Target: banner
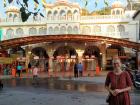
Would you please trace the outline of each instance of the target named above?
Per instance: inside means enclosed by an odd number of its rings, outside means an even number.
[[[2,41],[2,29],[0,27],[0,41]]]
[[[12,64],[13,60],[12,58],[4,57],[0,57],[0,64]]]

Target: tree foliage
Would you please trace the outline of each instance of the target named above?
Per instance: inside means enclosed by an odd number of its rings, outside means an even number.
[[[28,1],[30,0],[16,0],[17,5],[21,6],[20,7],[20,10],[22,22],[26,22],[28,20],[29,16],[31,16],[32,13],[33,15],[34,20],[36,16],[39,15],[42,17],[44,17],[44,16],[40,11],[40,9],[35,10],[33,11],[29,11],[28,4],[29,6],[29,2]],[[9,4],[10,4],[15,0],[8,0]],[[39,5],[39,4],[38,0],[34,0],[35,3]],[[21,1],[22,1],[22,2],[21,3]]]
[[[101,15],[110,15],[111,11],[111,8],[109,7],[105,7],[107,8],[102,8],[101,10],[97,10],[96,13],[96,14]]]

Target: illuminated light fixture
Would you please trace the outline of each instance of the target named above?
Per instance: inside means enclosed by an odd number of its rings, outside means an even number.
[[[95,58],[94,54],[93,56],[92,54],[91,58]]]
[[[86,55],[85,58],[89,58],[90,57]]]
[[[31,51],[29,51],[28,54],[31,54]]]
[[[72,55],[71,58],[75,59],[77,57],[74,55]]]
[[[34,59],[37,60],[40,58],[37,56],[35,56]]]

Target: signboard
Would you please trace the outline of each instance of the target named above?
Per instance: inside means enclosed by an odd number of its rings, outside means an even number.
[[[0,57],[0,64],[10,64],[14,61],[13,60],[12,58],[4,57]]]
[[[107,49],[107,59],[110,59],[114,56],[118,55],[118,49]]]

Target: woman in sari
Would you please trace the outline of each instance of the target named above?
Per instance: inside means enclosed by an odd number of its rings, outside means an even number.
[[[129,75],[126,71],[122,71],[121,66],[121,62],[119,58],[117,57],[116,56],[113,60],[113,64],[114,70],[108,73],[106,78],[105,85],[106,88],[109,93],[109,97],[108,101],[109,105],[131,105],[130,99],[129,92],[131,89],[132,83],[131,79]]]

